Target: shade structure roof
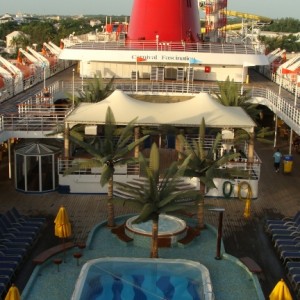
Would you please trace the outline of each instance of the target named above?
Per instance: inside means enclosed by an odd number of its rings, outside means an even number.
[[[31,156],[35,156],[50,155],[58,152],[59,150],[60,149],[54,146],[41,143],[37,143],[39,142],[35,143],[31,143],[25,144],[16,150],[16,153],[22,155]]]
[[[71,128],[77,124],[85,124],[89,125],[104,124],[107,107],[110,107],[115,117],[116,122],[121,125],[129,123],[133,119],[138,118],[135,125],[146,126],[150,126],[169,125],[183,127],[198,127],[203,117],[207,127],[224,128],[243,128],[248,131],[252,131],[256,124],[241,107],[230,107],[221,105],[207,93],[200,93],[188,100],[174,103],[156,103],[137,100],[131,97],[120,90],[115,90],[111,95],[104,100],[97,103],[81,103],[65,120]]]

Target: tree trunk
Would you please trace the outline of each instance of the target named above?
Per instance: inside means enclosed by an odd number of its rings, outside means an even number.
[[[113,177],[111,177],[108,182],[108,198],[107,202],[108,212],[108,217],[107,226],[110,227],[114,227],[115,225],[114,215],[114,211],[113,198]]]
[[[200,191],[199,191],[202,196],[202,198],[199,202],[198,204],[197,215],[198,223],[197,227],[200,231],[201,230],[205,227],[204,222],[204,203],[205,189],[205,185],[200,182]]]
[[[151,254],[150,258],[158,258],[158,229],[159,215],[157,215],[153,218],[152,223],[152,237]]]

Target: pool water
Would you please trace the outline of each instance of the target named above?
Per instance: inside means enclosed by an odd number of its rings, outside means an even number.
[[[179,300],[207,300],[214,299],[208,270],[202,265],[194,261],[182,260],[148,259],[114,258],[104,258],[89,261],[83,267],[77,282],[73,293],[72,300],[122,300],[154,300],[158,299]]]

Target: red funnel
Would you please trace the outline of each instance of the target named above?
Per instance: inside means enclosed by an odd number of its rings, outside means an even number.
[[[157,37],[160,41],[175,42],[179,42],[183,41],[188,42],[195,42],[199,40],[200,30],[200,20],[198,8],[198,0],[134,0],[128,32],[128,40],[140,40],[155,41]]]

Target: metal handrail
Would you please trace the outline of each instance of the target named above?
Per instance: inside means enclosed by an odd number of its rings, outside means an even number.
[[[254,54],[263,54],[263,52],[254,45],[237,44],[227,43],[223,44],[217,43],[209,43],[205,42],[189,43],[183,41],[179,42],[152,41],[136,40],[126,40],[106,41],[103,35],[103,39],[100,38],[96,41],[89,41],[89,35],[81,35],[81,36],[69,38],[64,40],[65,48],[72,49],[106,50],[115,50],[130,51],[134,50],[141,51],[170,51],[207,53],[211,53]]]
[[[83,175],[91,174],[96,175],[101,175],[102,171],[102,167],[98,168],[88,167],[90,168],[79,167],[80,165],[80,158],[69,159],[65,159],[59,158],[58,161],[58,173],[61,174],[65,174],[71,167],[74,168],[74,167],[78,168],[70,174]],[[140,173],[140,168],[138,163],[129,163],[119,167],[116,167],[115,175],[139,175]]]
[[[215,84],[204,83],[204,82],[199,83],[195,82],[189,84],[185,83],[168,81],[162,82],[139,81],[138,83],[128,80],[129,81],[116,82],[114,85],[114,89],[120,89],[127,93],[159,94],[164,95],[175,95],[190,96],[202,92],[212,94],[218,91],[219,87]],[[268,107],[283,120],[300,136],[300,112],[298,107],[293,105],[292,101],[290,99],[286,99],[271,90],[267,88],[249,88],[252,97],[252,101],[265,105]],[[19,115],[5,114],[0,115],[1,120],[0,125],[0,132],[8,128],[14,128],[14,121],[19,124],[24,115],[24,110],[27,110],[29,115],[33,111],[37,110],[37,105],[40,105],[40,94],[29,98],[18,106],[23,108],[19,110]],[[72,84],[67,82],[64,85],[64,91],[71,93],[72,89]],[[73,108],[69,108],[61,114],[57,114],[61,117],[68,115]],[[52,92],[54,93],[59,89],[59,85],[54,83]],[[49,108],[45,108],[45,118],[48,118]],[[64,121],[63,118],[57,118],[62,125]],[[54,110],[50,108],[51,113]],[[31,110],[27,108],[31,106]],[[27,128],[22,130],[28,130]]]

